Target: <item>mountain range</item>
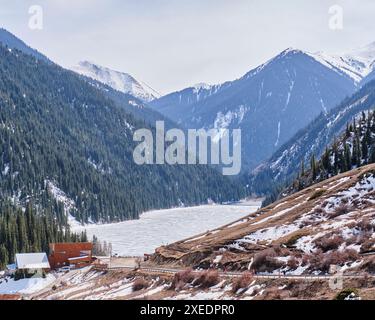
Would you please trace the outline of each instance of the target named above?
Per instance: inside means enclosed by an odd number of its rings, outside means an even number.
[[[217,85],[210,85],[203,83],[161,97],[155,90],[126,73],[117,71],[85,61],[72,68],[78,78],[101,92],[104,97],[110,100],[128,114],[152,127],[156,120],[165,120],[168,127],[178,126],[184,129],[215,128],[242,129],[242,138],[243,182],[249,185],[251,191],[262,194],[270,191],[274,182],[281,185],[293,179],[302,162],[307,163],[312,155],[320,158],[326,146],[344,129],[345,124],[362,111],[371,108],[373,85],[371,81],[375,76],[374,64],[375,58],[375,43],[342,54],[310,53],[290,48],[236,80]],[[2,28],[0,32],[0,40],[10,49],[17,49],[41,61],[53,64],[50,60]]]
[[[273,155],[280,147],[322,113],[326,115],[344,99],[351,95],[374,76],[373,70],[375,57],[374,44],[367,46],[343,55],[330,55],[321,52],[313,54],[295,49],[287,49],[267,62],[249,72],[239,79],[212,86],[204,84],[181,90],[152,101],[149,105],[156,110],[169,117],[186,128],[226,128],[231,129],[238,128],[242,129],[243,153],[243,167],[245,171],[253,169]]]

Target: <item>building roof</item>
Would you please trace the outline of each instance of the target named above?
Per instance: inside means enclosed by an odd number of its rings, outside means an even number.
[[[46,253],[23,253],[21,254],[16,254],[16,264],[18,269],[49,269],[50,265]]]
[[[50,248],[52,251],[56,251],[75,250],[79,250],[77,251],[84,250],[92,250],[93,248],[93,243],[91,242],[76,242],[74,243],[50,243]]]

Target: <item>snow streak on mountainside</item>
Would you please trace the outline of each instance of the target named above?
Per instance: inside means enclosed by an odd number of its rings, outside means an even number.
[[[129,74],[117,71],[112,70],[108,68],[97,65],[87,61],[83,61],[78,64],[78,66],[74,66],[72,70],[78,73],[96,80],[101,82],[109,86],[118,91],[132,95],[140,99],[145,102],[148,102],[155,99],[160,97],[160,94],[152,88],[146,84],[137,80]]]

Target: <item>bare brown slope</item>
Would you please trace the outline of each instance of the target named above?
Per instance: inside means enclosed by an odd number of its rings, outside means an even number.
[[[372,251],[374,242],[375,200],[375,165],[372,164],[334,177],[296,193],[231,224],[201,235],[158,248],[152,258],[155,262],[163,264],[167,263],[187,266],[214,267],[230,270],[258,268],[262,271],[282,270],[286,272],[305,272],[312,271],[327,272],[327,266],[334,264],[341,265],[350,270],[350,264],[359,261],[355,266],[360,267],[368,261],[361,255]],[[316,257],[321,263],[312,261]],[[264,261],[258,262],[263,257]],[[334,255],[336,260],[331,260]]]

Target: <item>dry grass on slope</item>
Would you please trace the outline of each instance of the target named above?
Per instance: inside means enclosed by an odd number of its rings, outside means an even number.
[[[334,177],[296,193],[254,213],[242,219],[203,235],[184,240],[170,245],[158,248],[153,257],[153,261],[159,263],[169,263],[187,266],[215,267],[226,270],[253,269],[254,259],[262,255],[266,257],[263,264],[267,272],[274,270],[296,272],[314,271],[312,257],[318,255],[325,261],[324,270],[314,269],[326,273],[327,264],[335,261],[344,266],[345,262],[354,263],[360,253],[371,252],[374,248],[375,195],[375,165],[371,164]],[[346,265],[345,269],[350,269],[350,265]]]

